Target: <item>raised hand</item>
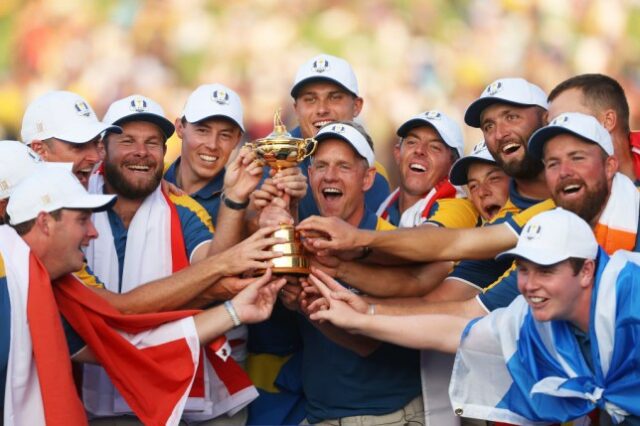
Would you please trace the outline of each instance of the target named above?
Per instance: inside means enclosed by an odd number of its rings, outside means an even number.
[[[231,200],[240,203],[247,201],[250,195],[256,188],[259,183],[263,173],[261,163],[256,160],[255,153],[251,151],[249,147],[244,147],[239,150],[238,154],[230,164],[225,168],[224,187],[225,195]]]
[[[287,200],[279,197],[275,197],[270,204],[263,208],[260,212],[258,218],[258,225],[260,228],[269,226],[288,225],[293,225],[294,220],[288,209],[288,205]]]
[[[300,199],[304,197],[307,191],[308,186],[307,179],[304,175],[299,167],[291,167],[279,171],[272,176],[272,181],[278,191],[281,191],[288,195],[293,199]]]
[[[307,241],[307,247],[317,252],[330,250],[337,251],[351,250],[366,245],[361,242],[361,231],[339,218],[335,217],[331,217],[311,216],[300,223],[296,228]]]
[[[279,227],[274,226],[262,228],[246,239],[224,251],[215,255],[216,263],[224,265],[225,276],[238,275],[246,271],[257,269],[265,269],[271,266],[270,260],[283,254],[269,249],[271,246],[287,242],[281,238],[275,238],[271,236]]]
[[[267,269],[264,275],[260,277],[251,283],[236,296],[232,299],[232,303],[236,311],[241,322],[245,324],[257,323],[266,320],[271,314],[274,304],[277,299],[277,294],[287,281],[283,278],[272,278],[271,269]]]
[[[312,303],[307,309],[311,312],[310,319],[316,321],[328,321],[338,327],[352,330],[361,320],[368,308],[368,304],[360,297],[343,287],[328,275],[314,268],[309,276],[309,280],[318,290],[321,293],[324,300],[319,299]]]

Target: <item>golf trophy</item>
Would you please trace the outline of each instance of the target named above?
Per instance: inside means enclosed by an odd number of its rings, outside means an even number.
[[[296,166],[315,151],[317,143],[316,139],[310,138],[305,139],[293,137],[287,130],[281,119],[279,109],[274,116],[274,130],[267,136],[247,144],[255,153],[259,161],[277,171],[287,168]],[[273,237],[285,239],[286,243],[276,244],[271,248],[275,251],[283,252],[282,256],[271,260],[273,265],[272,270],[275,274],[288,275],[309,275],[309,261],[304,255],[299,233],[295,229],[293,225],[282,224],[278,230],[274,232]]]

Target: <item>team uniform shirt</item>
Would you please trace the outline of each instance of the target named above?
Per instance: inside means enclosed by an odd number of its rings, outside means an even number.
[[[426,208],[421,215],[423,219],[421,223],[428,224],[449,228],[465,228],[477,226],[480,222],[480,218],[479,214],[471,202],[465,198],[439,198],[426,206]],[[399,201],[399,196],[392,199],[387,203],[380,206],[376,214],[395,226],[400,226],[401,220]],[[454,193],[452,197],[456,197]]]
[[[582,332],[568,321],[556,320],[542,322],[536,321],[524,297],[519,295],[508,307],[497,310],[482,318],[471,321],[464,331],[456,357],[456,364],[451,381],[450,396],[454,407],[461,415],[488,420],[530,425],[534,422],[563,422],[586,415],[596,408],[609,415],[615,424],[640,425],[640,377],[637,373],[640,321],[638,314],[640,300],[637,288],[640,275],[640,255],[623,250],[617,251],[610,259],[601,247],[596,261],[597,267],[591,299],[588,332]]]
[[[220,205],[220,196],[223,189],[225,171],[224,168],[221,172],[208,182],[205,186],[195,193],[189,195],[204,208],[210,216],[213,224],[215,228],[217,222],[217,218]],[[178,187],[177,178],[178,167],[180,166],[181,159],[180,157],[165,171],[164,179]]]
[[[201,206],[188,196],[181,196],[169,195],[170,200],[175,204],[183,234],[185,247],[188,259],[191,259],[192,254],[201,244],[211,240],[213,236],[214,229],[208,215]],[[118,258],[119,276],[119,280],[118,293],[122,292],[122,279],[128,234],[128,230],[124,225],[122,221],[111,206],[107,211],[115,247]]]
[[[499,261],[492,259],[485,260],[463,260],[456,265],[448,278],[454,278],[479,290],[486,288],[499,279],[512,264],[510,261]],[[492,226],[497,225],[509,220],[513,215],[522,211],[540,202],[541,201],[525,197],[518,193],[514,180],[511,180],[509,188],[509,198],[505,204],[491,221],[485,224],[485,226]]]
[[[620,248],[637,251],[640,247],[640,233],[638,229],[640,222],[638,218],[638,192],[631,180],[620,173],[617,173],[607,205],[599,222],[608,221],[612,228],[618,228],[628,222],[628,232],[617,230],[609,231],[605,225],[601,223],[597,224],[594,231],[598,243],[611,253]],[[480,304],[489,312],[499,308],[507,306],[520,294],[517,285],[517,273],[516,266],[513,261],[502,276],[476,297]],[[555,208],[554,200],[548,199],[518,214],[511,216],[504,223],[511,228],[518,236],[526,223],[534,216],[542,212]],[[607,220],[607,209],[613,212],[613,208],[617,205],[623,216],[613,217]]]
[[[382,415],[398,410],[420,394],[421,388],[418,351],[383,343],[370,355],[363,357],[335,343],[326,337],[306,319],[299,315],[299,321],[303,338],[302,382],[307,400],[307,419],[311,424],[324,420],[363,415]],[[359,229],[376,230],[386,230],[395,229],[389,223],[379,218],[371,211],[367,211],[359,225]]]
[[[386,199],[390,192],[390,188],[386,172],[380,163],[376,162],[376,173],[373,185],[365,194],[365,203],[368,208],[375,209]],[[320,214],[311,191],[308,190],[304,197],[299,201],[299,220],[302,220],[313,215],[318,215]],[[299,165],[308,182],[308,169],[311,163],[310,157],[306,157]],[[300,128],[298,126],[290,132],[293,137],[302,138]],[[268,177],[268,169],[265,167],[265,177]]]

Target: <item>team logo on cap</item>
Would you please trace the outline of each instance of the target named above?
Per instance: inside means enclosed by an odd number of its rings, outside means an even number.
[[[32,160],[37,163],[43,162],[41,156],[34,151],[28,148],[27,153]]]
[[[217,103],[221,105],[230,103],[229,102],[229,95],[226,91],[222,90],[215,90],[212,94],[212,99]]]
[[[325,58],[322,58],[315,60],[312,65],[313,70],[318,73],[322,73],[329,69],[329,63],[327,59]]]
[[[427,111],[425,114],[426,119],[431,120],[437,120],[441,119],[442,115],[439,111]]]
[[[46,205],[50,204],[51,202],[51,200],[50,195],[46,194],[41,197],[41,199],[42,203]]]
[[[134,97],[131,101],[129,106],[130,110],[140,113],[145,112],[148,108],[147,102],[144,98],[140,97]]]
[[[539,237],[542,229],[541,225],[531,224],[525,228],[524,233],[524,237],[528,240],[530,241],[535,239]]]
[[[344,125],[340,124],[335,124],[337,125],[333,125],[330,129],[332,132],[339,133],[343,133],[346,131],[346,127]]]
[[[0,191],[1,191],[5,192],[9,190],[9,183],[5,180],[0,180]]]
[[[491,84],[487,87],[486,92],[488,95],[492,96],[496,94],[502,90],[503,86],[502,81],[498,81]]]
[[[74,107],[77,113],[78,114],[82,116],[88,117],[91,115],[91,111],[88,105],[85,101],[79,101],[74,104]]]
[[[478,153],[487,149],[486,144],[483,140],[482,142],[480,142],[473,147],[472,154],[478,154]]]
[[[568,122],[569,120],[569,116],[567,115],[560,115],[551,122],[550,125],[555,126],[562,126]]]

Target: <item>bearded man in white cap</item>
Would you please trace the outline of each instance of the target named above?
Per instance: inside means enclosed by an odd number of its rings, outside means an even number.
[[[160,186],[166,139],[174,132],[174,126],[164,115],[162,108],[155,101],[140,95],[133,95],[112,103],[103,121],[123,128],[122,134],[107,133],[104,138],[105,152],[104,166],[91,177],[89,188],[94,193],[118,194],[115,204],[105,212],[94,215],[93,220],[100,234],[97,239],[91,241],[86,251],[88,264],[104,283],[107,289],[116,293],[127,292],[146,282],[165,277],[214,253],[211,242],[213,229],[209,215],[202,206],[188,196],[165,195]],[[121,398],[100,369],[87,366],[85,370],[85,403],[89,411],[100,416],[112,416],[124,411],[119,406]],[[234,401],[232,406],[214,403],[210,398],[187,401],[188,409],[193,410],[195,420],[209,419],[228,411],[234,412],[256,396],[247,394],[244,400]],[[209,297],[201,295],[205,299],[196,303],[201,306]],[[215,388],[215,379],[209,382]],[[256,166],[258,175],[261,170]]]

